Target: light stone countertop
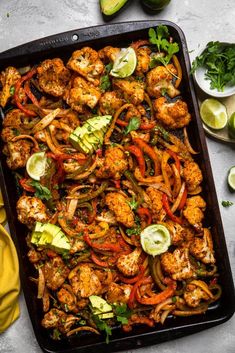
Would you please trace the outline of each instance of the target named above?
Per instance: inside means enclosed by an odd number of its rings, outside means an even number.
[[[99,11],[98,0],[0,0],[0,52],[38,38],[66,31],[104,23]],[[215,40],[227,42],[235,42],[235,0],[172,0],[170,5],[163,11],[156,15],[151,16],[144,13],[141,8],[138,1],[134,0],[128,9],[117,16],[112,22],[130,21],[152,19],[161,19],[173,21],[181,27],[185,34],[191,59],[195,57],[199,49],[203,47],[208,41]],[[219,352],[235,353],[235,316],[224,324],[191,336],[138,350],[138,352],[152,353],[156,351],[160,353],[200,353],[221,353]],[[28,315],[22,293],[20,298],[21,316],[4,334],[0,335],[0,353],[40,353],[41,351],[36,341]],[[226,185],[226,177],[228,169],[235,164],[235,143],[233,146],[221,143],[208,138],[207,141],[219,203],[223,200],[229,200],[235,202],[235,195],[229,192]],[[235,279],[235,205],[227,209],[220,206],[233,275]]]

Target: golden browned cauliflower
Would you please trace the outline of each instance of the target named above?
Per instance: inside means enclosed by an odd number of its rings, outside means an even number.
[[[77,309],[76,302],[77,302],[75,294],[73,292],[72,287],[67,284],[62,286],[57,293],[57,297],[60,303],[61,303],[61,308],[62,306],[63,310],[68,311],[78,312],[78,307]]]
[[[117,192],[111,192],[106,195],[105,200],[106,203],[109,208],[114,214],[118,222],[122,223],[124,225],[129,228],[133,227],[135,225],[134,216],[134,215],[128,203],[128,198]]]
[[[66,87],[70,79],[70,73],[68,69],[64,66],[63,61],[59,58],[52,59],[48,59],[42,62],[40,66],[39,65],[37,69],[38,77],[38,81],[40,86],[43,91],[55,97],[59,97],[63,96]]]
[[[134,80],[122,79],[117,79],[113,80],[113,82],[114,87],[119,90],[123,98],[129,103],[136,105],[140,104],[144,99],[144,84],[145,83]]]
[[[74,293],[79,297],[77,298],[87,298],[93,294],[97,295],[101,292],[102,288],[101,283],[98,277],[95,272],[89,265],[84,263],[85,264],[80,264],[77,266],[70,272],[68,277]]]
[[[152,213],[153,221],[156,222],[162,219],[162,216],[164,213],[162,199],[162,193],[158,190],[153,187],[148,187],[146,190],[146,192],[149,197],[151,201],[152,202],[148,205],[151,209]]]
[[[200,230],[202,226],[202,221],[204,217],[203,211],[204,211],[206,207],[206,203],[202,198],[201,196],[194,196],[192,197],[187,199],[185,209],[184,207],[183,214],[184,216],[191,225],[197,229]]]
[[[17,211],[18,219],[21,223],[25,224],[31,229],[32,229],[37,221],[40,222],[44,223],[48,221],[48,216],[46,212],[47,208],[46,207],[40,199],[36,197],[25,196],[21,196],[18,201],[16,207]]]
[[[165,97],[163,97],[156,99],[153,104],[154,108],[156,112],[156,119],[158,120],[170,129],[176,129],[181,128],[189,124],[189,123],[191,119],[191,115],[189,114],[187,104],[183,101],[179,99],[175,102],[171,103],[169,103]]]
[[[26,164],[29,157],[30,157],[32,145],[32,141],[22,139],[15,142],[8,142],[4,148],[4,152],[7,156],[7,158],[6,162],[9,168],[13,170],[20,168],[25,167]]]
[[[190,278],[194,276],[194,272],[191,264],[189,258],[189,251],[186,247],[186,249],[181,248],[177,248],[173,253],[167,252],[161,255],[161,263],[163,270],[167,273],[175,280],[182,280]]]
[[[181,225],[170,220],[168,220],[162,225],[165,225],[168,229],[170,233],[171,239],[171,244],[174,245],[178,245],[182,243],[185,239],[185,234],[184,229]]]
[[[200,304],[201,300],[206,300],[206,301],[210,299],[209,295],[201,288],[193,284],[191,284],[189,283],[186,287],[186,289],[184,293],[184,299],[187,305],[191,307],[196,307]],[[206,284],[205,282],[205,286],[207,286]]]
[[[108,290],[106,294],[106,300],[110,303],[127,303],[129,299],[132,287],[131,285],[125,284],[120,285],[120,284],[115,283],[111,283],[108,288]]]
[[[190,253],[199,260],[206,264],[211,264],[215,263],[214,253],[213,246],[212,238],[210,230],[208,228],[204,228],[204,230],[203,237],[195,237],[195,239],[192,243],[190,247]]]
[[[123,100],[116,95],[118,94],[114,91],[109,91],[111,92],[105,92],[101,97],[99,101],[99,108],[102,114],[113,115],[123,104]]]
[[[69,269],[65,264],[60,256],[56,256],[46,262],[42,268],[43,273],[45,278],[46,286],[54,291],[61,287],[62,285],[65,281],[68,275],[70,270]]]
[[[199,186],[203,179],[202,173],[197,163],[195,162],[190,161],[186,160],[184,164],[183,172],[183,176],[185,180],[188,192],[189,191],[193,191]]]
[[[2,87],[1,89],[0,87],[0,106],[5,107],[8,101],[12,94],[11,93],[11,89],[15,84],[21,77],[20,74],[17,69],[11,66],[10,66],[6,68],[6,70],[1,72],[0,77],[0,83]]]
[[[116,265],[119,271],[125,276],[134,276],[138,273],[139,269],[139,258],[142,251],[141,248],[136,248],[132,253],[125,255],[121,255],[118,259]]]
[[[114,62],[116,58],[120,52],[120,48],[109,46],[107,46],[98,51],[99,58],[104,62],[106,63],[110,61],[113,62]]]
[[[149,70],[150,59],[150,55],[151,51],[148,47],[141,47],[136,50],[137,57],[137,65],[135,70],[135,74],[139,76],[143,75],[145,73]]]
[[[173,77],[177,74],[177,70],[175,68],[172,64],[168,64],[165,68],[165,66],[157,66],[147,73],[146,79],[147,91],[150,96],[158,98],[162,96],[162,92],[163,90],[172,98],[180,94],[180,93],[174,86],[172,82]]]
[[[100,59],[99,58],[98,52],[97,52],[93,49],[89,47],[83,47],[83,48],[72,53],[72,57],[68,60],[67,67],[72,70],[78,73],[96,86],[98,86],[100,81],[99,79],[104,70],[104,65]]]
[[[72,83],[72,87],[71,88],[67,88],[65,92],[64,98],[69,105],[76,111],[80,113],[82,113],[86,112],[86,108],[88,107],[92,109],[96,106],[101,96],[100,90],[96,87],[89,83],[84,79],[81,77],[76,77]]]
[[[49,329],[54,328],[58,328],[60,332],[64,333],[68,332],[74,323],[79,320],[78,317],[74,316],[70,314],[67,314],[61,310],[54,308],[53,307],[50,311],[45,314],[43,319],[41,323],[44,328]]]
[[[125,154],[120,148],[116,147],[109,147],[105,152],[105,157],[102,161],[101,167],[96,172],[96,176],[100,178],[112,178],[116,180],[119,180],[124,172],[128,169],[128,164],[127,159]]]

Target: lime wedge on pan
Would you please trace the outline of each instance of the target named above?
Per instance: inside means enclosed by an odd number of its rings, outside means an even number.
[[[122,49],[121,50],[119,54],[116,58],[114,62],[112,70],[110,72],[111,75],[115,77],[122,78],[128,77],[132,75],[136,67],[137,61],[135,50],[131,47],[126,48]]]
[[[148,254],[154,256],[161,254],[167,251],[171,243],[171,239],[170,234],[167,228],[164,226],[160,224],[154,224],[147,227],[141,232],[140,237],[141,245],[144,251]]]
[[[32,179],[37,180],[39,181],[40,179],[45,173],[47,162],[47,158],[45,154],[45,152],[38,152],[33,154],[32,154],[27,161],[26,165],[26,169],[28,174]]]
[[[210,98],[203,101],[200,108],[200,114],[203,121],[206,125],[213,129],[219,130],[225,127],[227,123],[228,118],[226,108],[221,102],[215,99],[211,98]]]
[[[228,173],[227,181],[229,186],[232,191],[235,191],[235,166],[231,167]]]

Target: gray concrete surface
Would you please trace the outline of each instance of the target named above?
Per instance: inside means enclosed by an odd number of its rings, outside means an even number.
[[[60,32],[104,23],[99,11],[98,0],[0,0],[0,52],[20,44],[42,37]],[[118,22],[130,20],[153,19],[166,19],[177,23],[185,33],[191,58],[194,58],[198,50],[211,40],[217,40],[229,42],[235,42],[235,0],[172,0],[170,5],[163,11],[153,16],[148,15],[143,12],[138,1],[133,1],[128,10],[120,14],[114,21]],[[235,353],[235,316],[227,323],[191,336],[143,349],[139,349],[138,352],[152,353],[156,351],[160,353],[212,353]],[[35,339],[22,293],[20,298],[21,316],[15,324],[0,336],[0,353],[40,353],[41,351]],[[235,147],[218,142],[207,138],[208,147],[219,201],[228,199],[235,203],[235,195],[230,194],[226,186],[226,177],[227,171],[235,162]],[[235,277],[235,205],[227,209],[221,206],[221,212],[233,274]]]

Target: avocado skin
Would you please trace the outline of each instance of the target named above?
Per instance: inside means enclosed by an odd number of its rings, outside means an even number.
[[[109,2],[112,6],[113,0],[99,0],[100,4],[100,8],[104,21],[109,21],[113,19],[115,17],[122,11],[128,7],[126,6],[129,6],[132,1],[133,0],[120,0],[119,3],[121,3],[121,6],[116,7],[114,11],[111,11],[107,10],[107,3],[105,9],[104,7],[104,2]]]
[[[141,2],[145,10],[147,10],[149,12],[153,11],[153,12],[162,10],[164,8],[169,4],[171,0],[141,0]]]

